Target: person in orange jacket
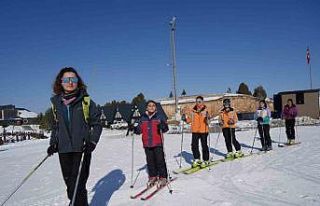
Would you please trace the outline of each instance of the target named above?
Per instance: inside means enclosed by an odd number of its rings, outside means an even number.
[[[204,100],[202,96],[198,96],[196,99],[196,104],[193,108],[191,114],[187,115],[186,114],[182,115],[182,120],[188,122],[186,123],[191,123],[192,137],[192,142],[191,147],[194,159],[192,165],[192,167],[197,167],[199,166],[203,168],[207,166],[209,163],[209,150],[207,142],[207,139],[209,130],[208,125],[208,121],[209,117],[207,109],[203,102]],[[201,140],[202,152],[202,157],[203,161],[200,160],[199,143],[199,139]]]
[[[226,159],[230,159],[242,157],[244,155],[241,150],[241,146],[237,140],[235,134],[235,130],[236,124],[238,120],[237,114],[231,106],[231,102],[230,99],[224,99],[223,102],[223,108],[220,113],[219,120],[220,125],[222,128],[223,136],[225,137],[225,141],[228,153],[227,152]],[[233,151],[232,144],[233,144],[237,152],[233,153]]]

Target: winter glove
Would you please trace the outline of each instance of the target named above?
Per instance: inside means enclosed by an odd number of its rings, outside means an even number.
[[[94,151],[96,147],[96,143],[92,141],[90,142],[86,142],[84,146],[84,151],[88,153],[90,153]]]
[[[157,126],[159,133],[164,131],[166,127],[165,123],[161,122],[157,125]]]
[[[50,156],[59,151],[58,150],[57,144],[52,144],[54,145],[50,145],[47,150],[48,157],[49,156]]]
[[[228,122],[229,125],[234,125],[235,123],[233,119],[229,119]]]

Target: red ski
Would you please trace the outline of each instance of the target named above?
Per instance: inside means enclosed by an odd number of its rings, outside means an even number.
[[[135,199],[139,197],[145,193],[149,190],[155,186],[151,186],[153,187],[147,187],[136,194],[129,197],[132,199]]]
[[[172,179],[166,184],[167,185],[161,187],[157,187],[156,190],[153,191],[153,192],[146,196],[141,198],[141,200],[146,201],[144,200],[149,200],[151,198],[156,194],[162,189],[165,187],[168,187],[166,186],[177,179],[177,177],[176,177]],[[172,190],[170,190],[170,193],[172,193]]]

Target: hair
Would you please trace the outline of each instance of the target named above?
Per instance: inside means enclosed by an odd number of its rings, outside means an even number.
[[[261,102],[265,105],[263,106],[267,108],[268,106],[265,100],[260,100],[259,103],[261,103]]]
[[[204,98],[202,96],[198,96],[197,95],[196,100],[199,99],[201,99],[203,102]]]
[[[61,83],[62,80],[61,80],[65,72],[71,72],[75,74],[78,79],[78,88],[81,90],[85,90],[85,92],[87,87],[84,83],[77,71],[72,67],[65,67],[63,68],[62,68],[56,77],[53,86],[53,93],[57,95],[57,94],[61,94],[65,91],[64,90]]]
[[[157,107],[157,103],[153,100],[148,100],[146,103],[146,107],[147,107],[149,103],[154,103]]]
[[[286,101],[289,102],[290,101],[293,107],[294,106],[296,105],[294,104],[292,99],[291,98]]]

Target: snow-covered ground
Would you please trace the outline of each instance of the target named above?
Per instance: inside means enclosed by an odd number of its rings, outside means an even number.
[[[241,159],[216,165],[210,170],[205,170],[192,175],[186,175],[180,174],[171,176],[178,176],[178,180],[172,183],[173,195],[169,194],[166,188],[151,200],[146,202],[139,200],[132,200],[128,197],[144,186],[147,179],[147,174],[145,168],[145,157],[140,137],[136,135],[134,142],[135,176],[141,171],[134,189],[130,189],[131,171],[131,136],[124,138],[125,131],[104,131],[93,157],[90,176],[88,181],[89,201],[93,206],[109,205],[114,206],[137,206],[142,205],[165,206],[170,205],[177,206],[194,205],[198,206],[215,205],[223,206],[236,205],[320,205],[320,162],[319,153],[320,143],[319,138],[320,126],[298,126],[298,139],[302,144],[289,147],[279,148],[275,142],[273,152],[260,155],[256,155]],[[6,204],[19,206],[44,205],[54,205],[59,206],[68,204],[57,155],[55,155],[47,160]],[[30,171],[37,164],[45,157],[48,140],[34,140],[0,146],[0,203],[7,197]],[[171,171],[178,168],[180,150],[181,134],[167,134],[165,138],[165,145],[168,167]],[[222,135],[216,143],[218,133],[211,133],[211,154],[214,159],[222,158],[226,150]],[[237,132],[237,138],[242,144],[243,151],[248,153],[253,140],[254,130]],[[192,155],[190,150],[191,134],[185,134],[183,149],[183,167],[191,163]],[[278,141],[280,129],[281,130],[280,141],[285,141],[284,128],[273,128],[270,133],[274,141]],[[260,142],[256,141],[255,150],[260,146]]]

